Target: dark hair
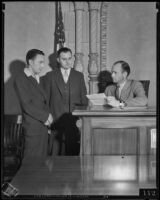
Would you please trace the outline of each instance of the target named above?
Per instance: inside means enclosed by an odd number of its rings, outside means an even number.
[[[29,64],[29,60],[32,59],[33,59],[38,55],[43,55],[44,56],[45,55],[43,51],[36,49],[32,49],[28,51],[26,55],[26,60],[27,64]]]
[[[57,57],[59,57],[62,52],[66,53],[69,52],[72,54],[72,53],[71,49],[66,47],[63,47],[59,49],[57,53]]]
[[[120,61],[122,60],[116,62],[112,65],[115,66],[117,64],[121,64],[121,67],[123,72],[127,72],[127,76],[129,76],[130,72],[130,67],[128,63],[124,61]]]

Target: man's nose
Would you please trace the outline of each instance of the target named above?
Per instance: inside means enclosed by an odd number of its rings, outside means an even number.
[[[42,65],[41,63],[41,68],[44,68],[45,67],[44,62]]]
[[[71,63],[70,62],[68,59],[67,64],[67,65]]]

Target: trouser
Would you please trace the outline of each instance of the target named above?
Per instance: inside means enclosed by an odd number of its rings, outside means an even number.
[[[57,131],[57,135],[56,138],[59,142],[59,155],[61,155],[63,151],[63,147],[65,144],[65,155],[79,155],[80,147],[80,132],[76,125],[76,122],[77,118],[76,118],[69,113],[65,113],[65,114],[61,116],[62,117],[58,119],[54,127]]]
[[[80,134],[76,127],[71,127],[73,128],[70,128],[64,132],[65,138],[65,154],[68,155],[79,155],[80,147],[80,143],[78,139],[77,135]]]
[[[25,142],[24,157],[43,157],[47,156],[47,151],[48,139],[48,135],[47,131],[45,132],[43,132],[38,135],[25,135]]]

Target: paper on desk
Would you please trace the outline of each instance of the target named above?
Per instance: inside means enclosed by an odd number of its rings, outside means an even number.
[[[106,103],[106,95],[103,93],[97,93],[99,94],[94,94],[86,95],[88,99],[89,99],[93,106],[94,105],[105,105]]]

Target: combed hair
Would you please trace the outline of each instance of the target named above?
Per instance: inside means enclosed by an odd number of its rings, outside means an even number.
[[[116,61],[113,65],[113,66],[117,64],[121,64],[121,69],[122,67],[123,72],[127,72],[127,76],[129,76],[130,72],[130,67],[128,63],[124,61],[120,60],[121,61]]]
[[[59,57],[62,52],[66,53],[69,52],[72,54],[72,53],[71,49],[66,47],[63,47],[59,49],[57,53],[57,57]]]
[[[43,51],[36,49],[32,49],[28,51],[26,55],[26,63],[29,64],[29,60],[33,59],[38,55],[43,55],[44,56],[45,55]]]

